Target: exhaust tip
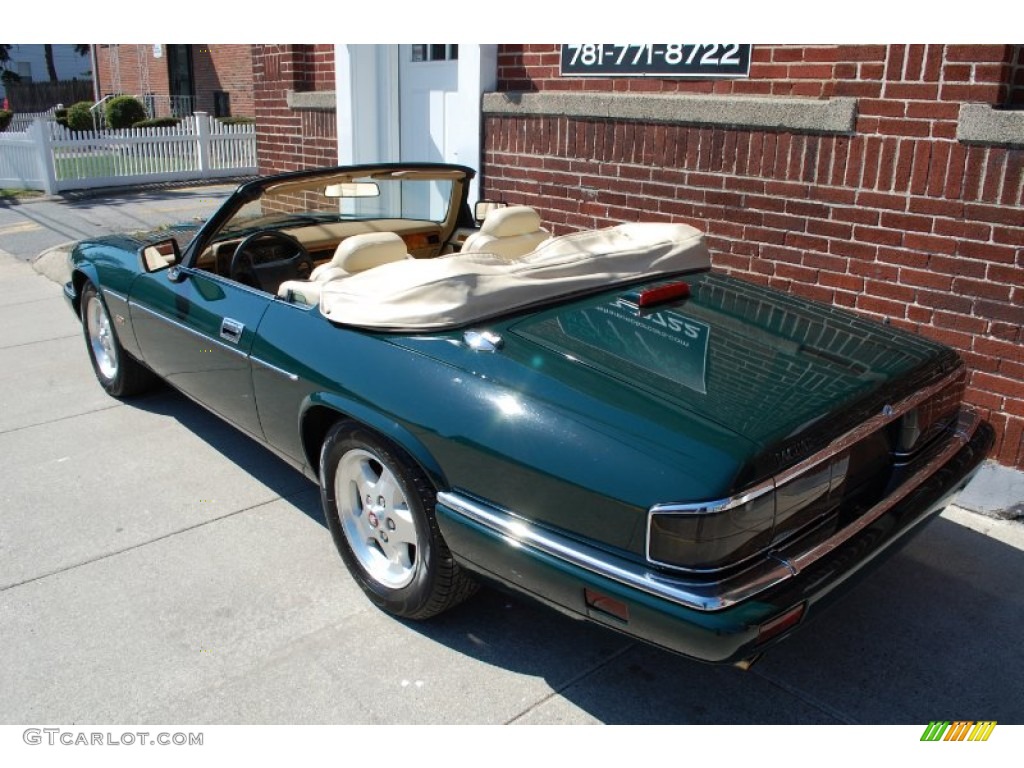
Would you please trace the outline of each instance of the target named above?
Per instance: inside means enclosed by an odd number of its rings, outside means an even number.
[[[747,671],[764,656],[761,654],[757,654],[751,657],[734,662],[733,666],[743,671]]]

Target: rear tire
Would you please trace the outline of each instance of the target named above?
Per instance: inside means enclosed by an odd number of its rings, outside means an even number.
[[[80,306],[82,323],[87,349],[97,380],[107,393],[118,398],[131,396],[149,390],[155,382],[155,375],[126,352],[119,342],[107,307],[96,287],[90,282],[86,282],[83,287]]]
[[[329,431],[321,450],[321,494],[326,518],[337,548],[351,575],[374,604],[392,615],[408,619],[427,619],[460,603],[474,593],[478,586],[454,560],[440,533],[435,519],[436,491],[417,464],[399,446],[352,422],[340,422]]]

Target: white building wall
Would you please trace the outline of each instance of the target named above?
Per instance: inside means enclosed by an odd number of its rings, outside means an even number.
[[[373,45],[337,44],[335,48],[336,86],[339,164],[394,162],[403,159],[399,140],[401,112],[399,101],[399,45]],[[457,93],[445,100],[445,108],[453,113],[447,116],[448,136],[444,161],[470,166],[479,172],[481,164],[482,93],[496,89],[497,73],[497,45],[460,45],[459,49]],[[470,189],[470,205],[479,197],[479,178]]]

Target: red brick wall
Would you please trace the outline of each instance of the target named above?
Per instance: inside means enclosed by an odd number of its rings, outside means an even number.
[[[196,110],[214,114],[214,91],[226,91],[230,96],[230,116],[254,117],[252,54],[252,45],[205,44],[192,46],[194,84],[196,96]]]
[[[166,57],[156,60],[152,54],[152,45],[121,44],[115,46],[107,44],[100,44],[95,46],[97,62],[97,74],[100,96],[111,94],[143,94],[143,60],[148,68],[150,93],[165,96],[169,94],[169,82]],[[116,70],[119,74],[119,88],[112,59],[116,54],[117,60]]]
[[[224,45],[203,44],[192,45],[193,81],[196,99],[195,109],[214,114],[214,91],[227,91],[230,95],[230,109],[233,116],[254,116],[252,58],[251,45]],[[152,44],[123,44],[115,46],[103,44],[96,46],[98,83],[101,96],[116,92],[143,96],[147,91],[144,85],[144,73],[148,69],[149,93],[159,96],[167,96],[170,92],[166,46],[161,58],[154,58]],[[120,88],[116,80],[112,57],[116,51]],[[167,109],[166,104],[158,101],[158,109],[163,113]]]
[[[253,45],[253,61],[254,95],[257,118],[257,147],[259,170],[262,175],[314,167],[336,165],[338,156],[336,118],[335,110],[292,110],[287,103],[287,92],[334,91],[334,57],[332,44],[316,45]]]
[[[559,90],[600,92],[685,93],[821,97],[856,96],[871,99],[886,98],[904,102],[921,100],[1006,102],[1008,96],[1011,62],[1021,46],[995,45],[854,45],[754,46],[749,79],[702,80],[676,80],[652,78],[562,78],[559,74],[559,47],[555,45],[503,45],[499,51],[499,91],[534,91]]]
[[[707,230],[716,267],[778,288],[884,319],[958,348],[971,370],[968,397],[998,429],[995,459],[1024,469],[1024,149],[964,145],[955,138],[961,102],[1008,103],[1021,51],[1013,46],[755,46],[749,79],[698,82],[651,79],[560,79],[557,46],[505,45],[499,50],[499,90],[561,90],[667,92],[859,97],[855,135],[841,136],[560,117],[488,116],[485,121],[484,195],[536,207],[557,233],[633,220],[687,221]]]

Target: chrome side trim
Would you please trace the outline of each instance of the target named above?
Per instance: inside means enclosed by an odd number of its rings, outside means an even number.
[[[168,323],[201,339],[206,342],[216,345],[218,348],[229,351],[244,358],[250,357],[246,352],[234,346],[222,342],[215,338],[202,333],[184,324],[134,301],[129,301],[129,307],[138,309],[160,320]]]
[[[244,291],[265,299],[270,299],[272,294],[230,279],[208,270],[181,264],[178,271],[185,277],[191,277],[208,279],[232,288]]]
[[[438,503],[480,525],[501,535],[510,545],[535,550],[592,573],[685,607],[705,611],[719,610],[756,593],[743,594],[731,599],[728,595],[709,594],[704,585],[688,585],[679,581],[670,581],[658,574],[639,565],[541,528],[515,515],[481,503],[454,492],[440,492],[438,496]],[[787,578],[789,569],[777,562],[769,573],[761,577],[767,581],[757,592]]]
[[[128,297],[118,292],[116,292],[106,287],[101,287],[101,291],[104,296],[108,296],[117,299],[126,304],[129,302]]]
[[[821,558],[838,548],[893,508],[950,461],[972,438],[981,420],[976,412],[968,408],[962,408],[955,431],[941,449],[889,496],[865,512],[861,517],[816,546],[795,556],[787,556],[775,551],[766,552],[763,559],[736,575],[716,581],[688,581],[680,577],[668,577],[647,567],[542,528],[512,513],[475,500],[455,492],[438,493],[438,503],[473,522],[499,534],[512,546],[534,550],[599,576],[687,608],[703,611],[718,611],[747,600],[798,575]]]
[[[271,364],[255,356],[250,355],[250,360],[267,369],[286,377],[291,381],[296,382],[299,380],[299,376],[295,374]]]

